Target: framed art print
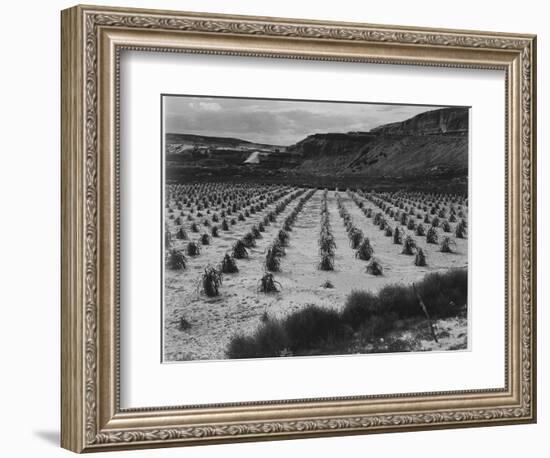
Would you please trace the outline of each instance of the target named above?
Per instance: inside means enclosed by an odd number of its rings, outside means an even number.
[[[536,421],[535,352],[535,36],[527,35],[80,6],[62,11],[62,287],[62,446],[76,452],[531,422]]]

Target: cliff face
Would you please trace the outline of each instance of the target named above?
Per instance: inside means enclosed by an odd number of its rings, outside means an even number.
[[[371,132],[387,135],[423,135],[446,134],[466,134],[468,130],[468,110],[463,108],[448,108],[425,112],[411,118],[402,122],[387,124],[371,130]]]
[[[345,134],[314,134],[288,148],[288,152],[300,156],[303,160],[296,170],[311,173],[373,177],[398,177],[447,174],[462,175],[467,174],[468,154],[468,108],[449,108],[426,112],[402,122],[384,125],[367,132],[352,132]]]

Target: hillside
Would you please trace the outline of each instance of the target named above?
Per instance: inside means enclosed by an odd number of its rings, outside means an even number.
[[[413,177],[444,174],[459,175],[467,174],[468,152],[468,108],[449,108],[426,112],[402,122],[380,126],[368,132],[352,132],[345,134],[314,134],[288,148],[288,152],[301,156],[303,160],[296,170],[312,173],[373,177]]]
[[[195,148],[229,149],[232,150],[243,150],[247,151],[256,149],[272,151],[282,147],[277,146],[250,142],[242,139],[227,137],[216,137],[191,134],[173,133],[167,133],[165,138],[167,154],[179,154]]]
[[[468,157],[468,108],[447,108],[422,113],[404,121],[380,126],[368,132],[329,133],[313,134],[288,147],[255,143],[236,138],[167,133],[166,138],[166,150],[167,178],[172,181],[193,180],[265,181],[327,187],[370,186],[378,188],[435,189],[448,192],[467,193]],[[255,160],[246,162],[254,154]]]

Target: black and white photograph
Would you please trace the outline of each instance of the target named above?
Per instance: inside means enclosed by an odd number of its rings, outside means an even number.
[[[163,362],[409,352],[468,350],[469,324],[468,318],[469,136],[469,106],[443,106],[307,100],[268,99],[166,94],[161,96],[163,198],[160,222],[162,229],[162,355]]]

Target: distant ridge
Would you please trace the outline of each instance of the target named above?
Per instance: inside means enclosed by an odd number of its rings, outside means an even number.
[[[165,138],[166,146],[177,144],[186,144],[193,145],[198,147],[202,146],[207,147],[226,147],[235,148],[239,147],[272,149],[275,148],[284,148],[283,146],[258,143],[248,141],[237,138],[227,137],[206,136],[204,135],[179,133],[167,133]]]
[[[402,122],[383,125],[366,132],[314,134],[288,148],[288,153],[300,155],[304,160],[298,166],[300,170],[314,173],[374,177],[398,177],[450,173],[460,175],[467,173],[468,161],[468,120],[469,114],[467,108],[445,108],[422,113]]]
[[[288,147],[251,142],[236,138],[207,136],[192,134],[168,133],[165,140],[166,145],[167,177],[174,180],[197,180],[218,178],[228,180],[254,180],[302,183],[316,183],[320,186],[353,186],[380,183],[387,186],[394,182],[414,183],[415,189],[427,188],[432,189],[435,182],[439,183],[438,189],[467,191],[469,108],[443,108],[422,113],[403,121],[382,125],[367,131],[324,133],[313,134]]]

